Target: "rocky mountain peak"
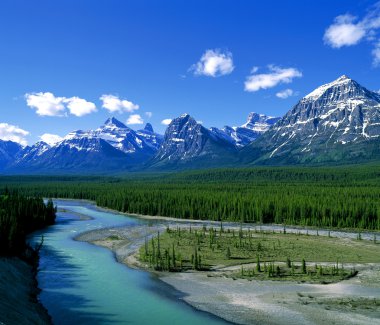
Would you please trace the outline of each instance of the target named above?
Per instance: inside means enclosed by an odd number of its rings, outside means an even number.
[[[247,119],[247,123],[253,123],[258,121],[264,117],[266,116],[264,114],[260,114],[255,112],[250,112]]]
[[[345,75],[340,76],[337,80],[336,78],[336,82],[341,82],[347,80],[352,80],[352,79],[348,77],[348,76],[344,74]]]
[[[281,118],[277,117],[268,116],[264,114],[259,114],[254,112],[250,112],[248,116],[247,122],[240,127],[250,129],[257,132],[262,133],[268,130],[270,126],[274,125],[274,124]]]
[[[145,131],[152,132],[153,134],[154,130],[151,124],[150,123],[146,123],[145,127],[144,128]]]
[[[201,127],[201,124],[197,123],[195,119],[188,114],[186,113],[172,120],[167,129],[165,133],[165,138],[176,138],[180,137],[182,138],[186,137],[188,131],[192,131],[196,126]]]
[[[160,148],[155,157],[154,162],[160,164],[165,161],[170,162],[181,161],[181,163],[189,162],[195,159],[205,159],[210,158],[216,159],[221,152],[229,152],[235,149],[234,145],[226,139],[226,136],[214,131],[207,129],[199,123],[192,117],[189,114],[185,113],[171,121],[165,133],[164,140]]]
[[[360,97],[366,97],[371,96],[371,92],[366,89],[359,84],[354,80],[345,75],[342,75],[337,79],[329,83],[323,85],[317,88],[302,99],[305,102],[318,101],[322,101],[324,105],[329,102],[343,101],[348,99],[352,99]]]
[[[289,153],[301,161],[319,159],[317,153],[327,149],[325,148],[357,143],[364,141],[380,139],[380,97],[377,93],[370,91],[349,77],[344,75],[335,80],[317,88],[298,102],[280,121],[270,129],[260,141],[260,145],[270,150],[269,158],[282,159],[290,157]]]
[[[112,118],[109,118],[105,121],[104,126],[112,127],[123,128],[127,128],[127,126],[114,117],[110,117]]]

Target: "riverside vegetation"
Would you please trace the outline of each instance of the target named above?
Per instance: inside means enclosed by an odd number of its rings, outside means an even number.
[[[36,276],[39,263],[39,251],[43,242],[33,247],[26,242],[26,236],[35,230],[43,228],[55,222],[56,212],[52,201],[50,200],[45,204],[42,198],[26,196],[14,190],[0,190],[0,268],[1,272],[0,281],[0,324],[51,324],[51,320],[46,310],[39,302],[37,297],[39,292]]]
[[[166,174],[130,174],[118,177],[104,177],[54,176],[46,177],[30,176],[26,177],[16,176],[0,177],[0,183],[16,189],[22,194],[37,196],[94,200],[97,205],[127,213],[171,217],[187,219],[195,219],[257,223],[270,223],[306,226],[380,230],[380,169],[379,164],[343,167],[268,167],[217,169]]]
[[[16,191],[10,191],[6,189],[0,193],[0,256],[17,256],[24,255],[27,251],[30,254],[33,249],[26,244],[26,236],[30,233],[34,231],[55,223],[56,212],[52,200],[50,200],[45,204],[42,198],[34,197],[29,197],[22,195]]]
[[[139,251],[140,260],[154,270],[161,271],[181,272],[191,269],[195,270],[206,271],[227,266],[241,266],[238,270],[227,274],[235,278],[283,280],[294,280],[298,281],[328,283],[340,281],[355,276],[358,272],[355,268],[355,263],[363,263],[378,262],[380,258],[380,246],[375,235],[372,242],[361,240],[360,235],[356,240],[286,233],[285,227],[282,233],[272,231],[244,230],[224,229],[222,223],[219,228],[208,227],[184,228],[178,227],[173,229],[168,227],[164,233],[158,233],[153,239],[147,239]]]

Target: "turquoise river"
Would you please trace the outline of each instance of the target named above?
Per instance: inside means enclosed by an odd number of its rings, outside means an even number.
[[[223,320],[192,308],[181,300],[181,294],[160,281],[148,272],[132,269],[115,261],[112,251],[83,242],[75,241],[74,237],[83,232],[96,229],[119,226],[128,226],[133,227],[147,221],[99,209],[91,203],[82,201],[68,200],[56,200],[55,203],[61,211],[57,213],[57,220],[56,224],[44,230],[33,234],[32,240],[36,243],[44,236],[44,244],[42,249],[38,277],[39,286],[42,290],[40,294],[40,300],[52,317],[54,324],[205,324],[227,324]]]

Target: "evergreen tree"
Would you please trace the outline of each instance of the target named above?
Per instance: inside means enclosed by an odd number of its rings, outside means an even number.
[[[257,272],[261,272],[260,258],[258,254],[257,256],[256,265],[256,270]]]
[[[291,264],[292,264],[290,259],[288,256],[286,262],[288,268],[291,268]]]
[[[229,245],[227,248],[226,257],[228,259],[232,258],[231,257],[231,253]]]
[[[302,262],[301,271],[304,275],[305,274],[307,273],[306,267],[306,263],[304,259],[302,259]]]
[[[174,244],[172,246],[172,260],[173,268],[177,267],[176,266],[176,258]]]
[[[199,266],[198,265],[199,260],[198,259],[198,249],[195,245],[194,250],[194,263],[193,268],[196,270],[198,270]]]

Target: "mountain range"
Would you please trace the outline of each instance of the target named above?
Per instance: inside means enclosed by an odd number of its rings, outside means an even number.
[[[303,98],[281,118],[251,112],[246,123],[236,127],[226,126],[220,129],[215,127],[207,128],[186,113],[172,120],[164,135],[157,134],[149,123],[141,130],[133,130],[115,118],[109,118],[99,129],[86,131],[78,130],[70,133],[61,141],[51,146],[43,142],[38,142],[31,146],[24,147],[14,142],[0,140],[0,170],[4,173],[104,173],[145,170],[173,170],[191,168],[204,168],[224,166],[242,166],[264,164],[277,165],[300,164],[340,164],[363,161],[380,158],[380,95],[365,88],[345,75],[332,82],[321,86]]]
[[[330,163],[348,163],[364,161],[380,158],[380,94],[367,89],[348,77],[344,75],[334,81],[321,86],[300,100],[292,109],[261,137],[241,150],[240,157],[244,164],[259,164]]]

